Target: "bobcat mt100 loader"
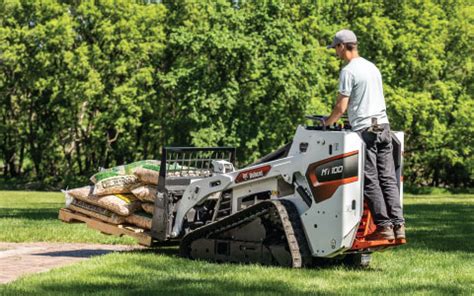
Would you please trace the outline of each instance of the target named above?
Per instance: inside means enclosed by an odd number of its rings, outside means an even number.
[[[308,117],[316,123],[312,126],[298,126],[292,142],[255,163],[242,169],[235,170],[232,163],[235,158],[235,148],[163,148],[160,176],[151,232],[151,236],[159,242],[179,241],[181,255],[189,258],[223,262],[256,263],[294,267],[310,266],[319,258],[344,259],[355,265],[368,266],[372,252],[404,244],[405,239],[373,241],[368,241],[364,238],[376,229],[364,199],[364,167],[365,145],[359,135],[346,126],[336,126],[329,128],[317,123],[320,117]],[[401,200],[403,198],[402,177],[403,132],[392,132],[393,152]]]

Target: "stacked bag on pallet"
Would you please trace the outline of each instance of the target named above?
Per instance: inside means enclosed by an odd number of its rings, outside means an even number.
[[[157,189],[160,167],[160,162],[155,160],[144,160],[125,165],[115,167],[108,169],[103,169],[89,178],[94,185],[90,185],[64,191],[66,198],[66,207],[73,211],[113,224],[118,224],[129,223],[144,229],[151,229],[154,201],[157,194]]]

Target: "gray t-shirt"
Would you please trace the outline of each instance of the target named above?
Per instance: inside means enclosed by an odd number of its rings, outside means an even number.
[[[383,93],[382,78],[379,70],[373,63],[361,57],[350,60],[352,61],[341,70],[339,81],[339,93],[349,97],[348,110],[349,121],[354,131],[369,127],[372,123],[371,118],[377,118],[377,123],[381,124],[385,123],[389,123],[386,111],[386,107]]]

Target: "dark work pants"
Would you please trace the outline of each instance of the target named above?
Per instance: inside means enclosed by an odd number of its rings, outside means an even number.
[[[398,189],[393,154],[392,141],[389,124],[380,124],[381,131],[373,131],[370,128],[357,131],[366,144],[366,156],[364,174],[364,197],[368,204],[377,226],[387,226],[404,224],[404,220],[400,200],[399,187]]]

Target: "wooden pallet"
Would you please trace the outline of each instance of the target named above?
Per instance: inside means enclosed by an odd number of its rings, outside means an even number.
[[[126,235],[133,237],[137,240],[140,245],[147,246],[152,246],[153,240],[151,236],[148,232],[143,230],[143,229],[124,224],[118,225],[110,224],[77,212],[74,212],[66,208],[62,208],[59,212],[59,219],[67,223],[86,223],[87,226],[91,228],[99,231],[105,234],[121,236]]]

